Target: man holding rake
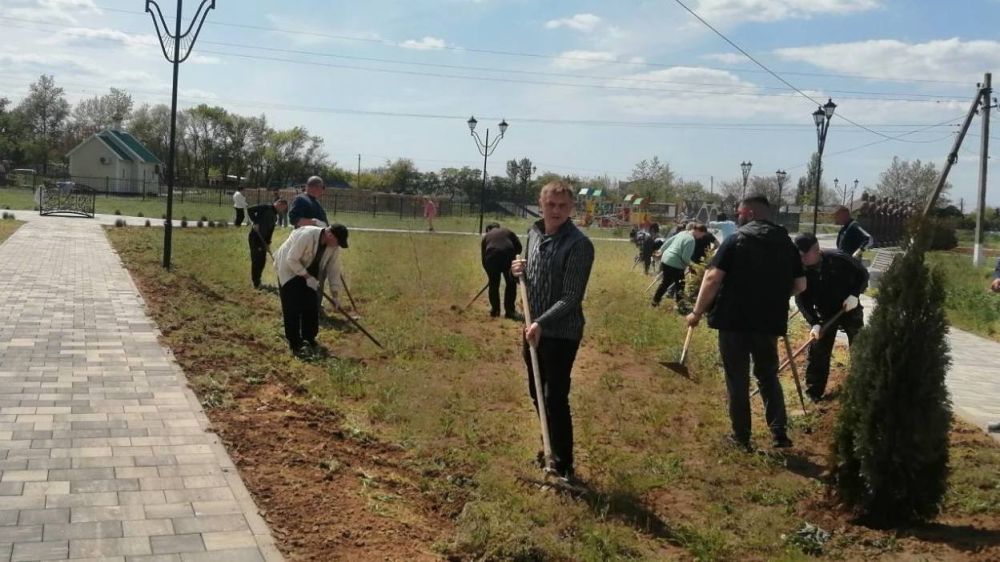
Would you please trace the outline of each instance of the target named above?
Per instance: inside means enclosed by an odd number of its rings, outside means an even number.
[[[514,260],[510,272],[524,280],[523,299],[527,326],[524,331],[523,356],[528,369],[529,391],[542,424],[544,453],[540,456],[546,473],[556,475],[564,483],[571,484],[574,479],[573,432],[569,400],[571,372],[583,334],[584,320],[582,302],[594,259],[594,244],[570,221],[574,206],[575,189],[564,181],[554,181],[543,187],[540,196],[540,210],[543,218],[534,224],[528,234],[525,259]],[[536,381],[540,381],[542,398],[540,401]]]
[[[795,238],[795,244],[799,251],[806,274],[807,286],[805,291],[796,296],[796,304],[803,317],[812,327],[810,335],[813,341],[807,352],[806,375],[806,393],[813,402],[819,402],[824,394],[829,374],[831,354],[838,330],[845,331],[850,345],[864,324],[863,310],[859,302],[860,294],[867,288],[869,276],[868,272],[858,260],[839,250],[821,250],[815,235],[804,232]]]

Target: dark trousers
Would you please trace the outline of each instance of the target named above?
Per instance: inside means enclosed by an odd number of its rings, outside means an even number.
[[[671,267],[665,264],[661,263],[661,270],[662,276],[660,284],[655,293],[653,299],[653,304],[659,304],[669,287],[675,283],[679,283],[683,282],[685,270]],[[679,301],[680,290],[676,294]]]
[[[245,215],[245,210],[241,208],[235,208],[235,214],[236,212],[234,223],[237,227],[241,226],[243,222]]]
[[[314,343],[318,332],[318,306],[317,293],[308,287],[304,278],[296,276],[281,286],[279,290],[282,308],[285,335],[291,349],[296,352],[304,342]]]
[[[831,356],[838,330],[844,331],[848,338],[849,345],[853,343],[853,339],[863,327],[863,312],[860,306],[854,310],[841,316],[836,325],[829,328],[820,339],[813,343],[807,351],[806,370],[806,393],[812,400],[817,400],[823,397],[828,380]]]
[[[644,273],[648,275],[652,264],[652,255],[642,252],[640,255],[640,259],[643,265]]]
[[[778,360],[777,339],[775,335],[753,332],[723,331],[719,330],[719,348],[724,370],[728,395],[728,405],[733,437],[741,443],[749,443],[751,428],[751,412],[749,390],[750,361],[753,360],[753,373],[757,381],[765,407],[765,418],[773,437],[786,437],[787,417],[782,389],[777,376]]]
[[[543,337],[540,341],[537,350],[552,451],[554,467],[557,471],[564,471],[573,468],[573,432],[569,398],[572,367],[580,344],[579,340],[571,340]],[[525,340],[523,347],[523,357],[528,369],[529,392],[537,413],[538,403],[530,355],[530,348]]]
[[[248,242],[250,251],[251,267],[251,278],[254,288],[260,287],[261,282],[261,276],[267,260],[267,249],[259,234],[255,231],[251,230],[248,236]]]
[[[500,282],[502,277],[505,285],[504,296],[504,313],[509,316],[516,312],[515,307],[517,286],[510,270],[513,257],[504,255],[490,256],[483,265],[488,277],[488,297],[491,309],[491,315],[498,316],[500,312]]]

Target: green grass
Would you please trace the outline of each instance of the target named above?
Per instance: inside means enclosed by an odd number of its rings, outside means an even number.
[[[975,230],[957,230],[956,233],[960,246],[970,247],[974,245],[975,235]],[[992,249],[1000,249],[1000,233],[992,232],[985,232],[984,237],[983,244],[985,248]]]
[[[935,252],[928,255],[928,262],[945,277],[946,307],[949,323],[961,329],[1000,341],[1000,297],[989,292],[988,288],[991,282],[994,263],[992,259],[988,260],[989,264],[979,267],[972,266],[972,256],[941,252]]]
[[[10,219],[0,220],[0,244],[9,237],[24,223],[21,221]]]
[[[818,521],[810,506],[822,502],[826,488],[794,467],[825,464],[828,435],[792,434],[800,448],[789,455],[741,455],[721,445],[728,426],[714,332],[702,326],[695,334],[689,365],[693,381],[661,368],[656,361],[677,359],[684,333],[681,320],[666,307],[652,310],[642,292],[650,279],[628,269],[635,249],[624,243],[595,242],[597,257],[586,300],[587,332],[574,372],[572,397],[579,469],[597,494],[577,501],[544,493],[515,481],[516,474],[535,475],[530,463],[539,444],[537,422],[529,403],[516,323],[488,317],[482,299],[467,312],[459,311],[484,282],[476,238],[356,232],[344,254],[346,274],[366,326],[389,348],[382,356],[360,334],[324,329],[319,339],[340,358],[311,365],[289,360],[281,333],[279,304],[274,294],[250,290],[245,233],[230,230],[175,230],[173,272],[159,269],[160,236],[142,228],[118,228],[107,233],[150,300],[166,299],[170,306],[153,306],[158,324],[188,371],[199,397],[209,410],[234,407],[234,382],[281,380],[304,390],[304,396],[340,414],[342,431],[358,442],[391,442],[405,451],[424,497],[452,522],[432,545],[441,554],[465,559],[522,560],[805,559],[805,554],[782,538],[809,521],[837,531],[846,520]],[[995,489],[981,489],[1000,459],[1000,449],[971,446],[955,465],[947,515],[999,516]],[[869,557],[882,551],[861,541],[841,540],[828,545],[825,554],[842,559]],[[404,498],[373,499],[372,511],[389,518]],[[758,400],[754,402],[755,441],[767,443]],[[786,377],[786,400],[793,411],[798,400]],[[939,546],[925,541],[916,548],[935,553]],[[892,534],[852,530],[848,533],[872,533],[879,542]],[[798,428],[817,419],[793,421]],[[264,282],[275,283],[269,267]]]

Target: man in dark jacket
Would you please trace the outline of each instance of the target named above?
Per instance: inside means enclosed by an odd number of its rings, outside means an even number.
[[[575,189],[565,181],[554,181],[543,187],[540,196],[542,219],[534,224],[529,232],[526,247],[526,259],[514,260],[511,273],[524,279],[533,322],[524,331],[523,357],[528,369],[529,391],[536,408],[547,408],[552,458],[544,459],[546,472],[553,472],[567,482],[574,479],[573,438],[572,418],[568,401],[572,367],[583,335],[584,321],[582,303],[594,259],[594,244],[570,220],[574,207]],[[536,348],[543,388],[540,393],[535,389],[529,346]],[[539,405],[539,395],[544,401]]]
[[[325,191],[325,184],[322,178],[313,175],[307,181],[305,193],[297,195],[292,202],[288,215],[288,219],[293,228],[298,228],[302,226],[315,226],[324,227],[328,225],[327,216],[319,200]]]
[[[481,255],[482,265],[488,276],[488,296],[491,308],[490,317],[496,317],[500,316],[500,302],[499,289],[501,276],[505,282],[504,301],[504,309],[505,317],[516,320],[522,320],[515,310],[516,294],[516,285],[510,271],[511,265],[514,259],[523,250],[520,240],[511,230],[502,227],[497,223],[491,223],[486,226],[486,231],[481,243]]]
[[[842,226],[837,235],[837,248],[847,254],[856,257],[855,252],[862,251],[872,244],[873,239],[869,233],[862,228],[860,224],[851,217],[850,211],[846,206],[841,206],[836,209],[834,216],[835,224]]]
[[[718,330],[719,348],[725,374],[732,431],[730,441],[744,450],[750,450],[751,413],[749,395],[750,360],[765,406],[765,416],[775,447],[790,447],[792,443],[787,435],[787,417],[782,389],[777,376],[778,361],[777,338],[787,334],[788,298],[804,290],[806,283],[801,260],[785,229],[771,221],[771,209],[766,197],[755,196],[742,200],[738,210],[739,229],[735,235],[727,237],[716,253],[705,274],[693,312],[687,316],[688,326],[697,326],[704,314],[709,311],[709,326]]]
[[[259,288],[261,284],[261,275],[264,268],[278,216],[288,210],[288,203],[282,199],[277,199],[271,204],[265,204],[253,206],[247,209],[247,216],[252,226],[248,238],[251,261],[251,277],[254,288]]]
[[[647,235],[641,240],[640,251],[640,258],[643,264],[645,274],[649,275],[653,255],[658,248],[657,243],[660,228],[658,223],[654,223],[650,225]]]
[[[795,244],[799,251],[806,274],[807,286],[805,291],[796,296],[796,304],[803,317],[811,326],[810,337],[814,340],[808,351],[806,371],[806,392],[812,401],[816,402],[822,399],[828,379],[831,354],[838,330],[845,331],[850,345],[864,324],[863,310],[859,302],[860,294],[867,288],[869,273],[858,260],[839,250],[821,250],[815,236],[806,232],[796,237]],[[836,322],[820,335],[821,327],[842,310],[844,311]]]

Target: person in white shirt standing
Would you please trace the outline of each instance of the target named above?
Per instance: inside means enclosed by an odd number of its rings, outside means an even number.
[[[245,217],[245,213],[248,206],[245,196],[241,193],[240,188],[237,188],[233,195],[233,206],[235,210],[235,218],[234,223],[237,227],[241,226]]]
[[[294,230],[274,255],[283,315],[285,335],[293,354],[301,356],[324,351],[316,342],[319,320],[319,309],[322,287],[321,279],[326,281],[331,289],[334,307],[340,310],[339,293],[342,286],[339,255],[340,249],[348,247],[348,230],[344,225],[335,224],[328,227],[304,226]]]

